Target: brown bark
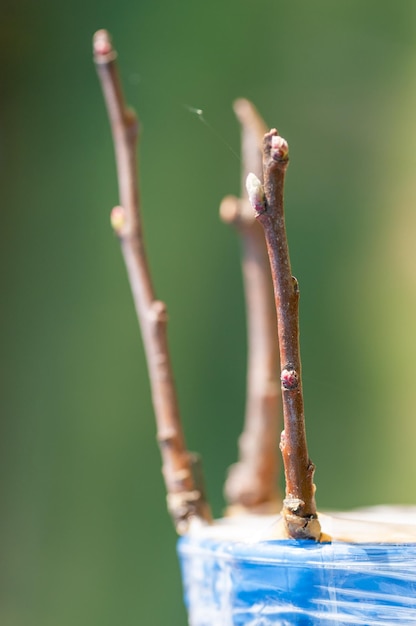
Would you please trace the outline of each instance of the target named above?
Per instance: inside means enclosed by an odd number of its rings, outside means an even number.
[[[244,428],[239,440],[239,462],[231,466],[225,485],[225,494],[231,512],[239,507],[258,512],[270,512],[280,510],[281,498],[277,484],[279,461],[277,446],[279,423],[281,416],[281,396],[278,376],[279,366],[279,356],[276,329],[273,290],[267,251],[261,227],[256,221],[247,196],[245,181],[249,171],[261,176],[262,166],[262,144],[266,126],[256,109],[248,100],[241,99],[234,102],[234,110],[242,128],[242,178],[243,182],[241,200],[229,195],[223,200],[220,210],[223,221],[233,224],[239,232],[242,246],[242,266],[247,316],[247,389]]]
[[[251,186],[251,195],[257,217],[264,230],[272,273],[276,305],[281,367],[281,383],[283,404],[284,426],[280,446],[282,452],[286,482],[286,493],[282,513],[287,535],[294,538],[320,539],[320,528],[315,505],[315,487],[313,483],[314,466],[309,458],[306,441],[299,341],[299,314],[298,310],[299,294],[298,282],[292,275],[285,227],[283,199],[284,180],[288,162],[288,146],[285,140],[281,138],[276,130],[272,130],[264,136],[263,159],[264,195],[259,183]]]
[[[194,517],[207,522],[211,521],[211,514],[195,469],[198,464],[196,457],[187,451],[184,438],[169,353],[167,337],[167,316],[165,304],[156,299],[145,250],[140,214],[136,153],[138,133],[138,120],[136,114],[126,107],[116,63],[116,55],[108,32],[101,30],[94,35],[94,58],[106,104],[113,137],[117,168],[120,206],[114,208],[111,217],[113,227],[119,238],[142,334],[147,361],[157,425],[157,436],[161,453],[167,493],[168,508],[173,518],[177,531],[181,534],[187,531],[190,522]]]

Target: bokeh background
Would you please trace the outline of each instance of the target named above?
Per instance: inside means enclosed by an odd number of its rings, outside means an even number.
[[[1,111],[0,160],[1,194],[1,315],[0,334],[1,394],[0,623],[4,626],[87,626],[186,625],[173,529],[167,516],[144,355],[119,248],[109,225],[109,211],[117,201],[114,161],[107,118],[91,58],[91,36],[96,29],[106,27],[114,34],[128,100],[140,113],[143,129],[140,149],[144,224],[157,293],[169,304],[171,346],[189,447],[202,452],[213,509],[218,516],[223,508],[222,485],[227,466],[234,461],[244,408],[245,322],[237,236],[217,219],[221,196],[239,191],[240,163],[226,143],[239,152],[239,130],[230,105],[239,95],[251,98],[265,117],[290,143],[291,159],[286,188],[287,223],[294,272],[300,282],[303,369],[310,454],[316,464],[319,508],[345,508],[373,503],[414,503],[416,470],[414,409],[416,280],[416,5],[414,1],[352,0],[261,0],[193,1],[143,0],[132,2],[2,0],[0,23]],[[208,127],[189,111],[189,107],[203,108]]]

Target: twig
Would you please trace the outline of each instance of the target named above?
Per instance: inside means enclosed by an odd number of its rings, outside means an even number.
[[[294,538],[303,538],[319,540],[321,532],[316,510],[313,477],[315,467],[309,458],[306,441],[299,344],[299,317],[298,312],[299,292],[297,280],[292,276],[284,220],[283,197],[284,178],[288,163],[288,144],[274,129],[264,135],[263,164],[264,188],[253,173],[248,176],[247,187],[251,203],[264,230],[272,273],[276,305],[280,353],[284,424],[280,445],[283,457],[286,482],[286,497],[283,503],[282,515],[287,536]]]
[[[166,329],[167,317],[165,303],[156,300],[145,252],[139,209],[139,189],[137,175],[136,147],[138,134],[138,120],[134,112],[126,107],[116,63],[116,55],[108,31],[100,30],[95,34],[93,42],[94,58],[106,104],[112,132],[116,158],[120,204],[112,210],[111,217],[112,226],[119,238],[142,334],[148,366],[157,426],[157,437],[162,455],[163,473],[166,485],[168,506],[178,532],[182,534],[187,531],[191,519],[198,518],[207,522],[211,520],[210,510],[204,496],[203,488],[197,481],[196,467],[198,463],[197,458],[186,450],[169,354]]]
[[[275,512],[282,504],[277,485],[279,462],[277,446],[278,429],[281,416],[281,395],[278,375],[279,367],[279,356],[276,330],[274,297],[267,251],[261,227],[256,221],[247,196],[245,181],[249,172],[254,172],[261,177],[262,165],[262,141],[267,128],[252,103],[244,99],[239,99],[234,104],[234,110],[242,128],[242,173],[243,183],[241,200],[231,195],[224,198],[219,211],[224,222],[233,224],[240,234],[242,245],[242,265],[247,313],[247,341],[248,345],[247,390],[244,429],[239,439],[239,461],[230,467],[225,486],[225,493],[231,513],[238,507],[257,512]]]

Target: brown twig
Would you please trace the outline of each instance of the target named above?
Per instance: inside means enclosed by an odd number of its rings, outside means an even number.
[[[280,447],[282,452],[286,479],[286,495],[282,513],[287,537],[319,540],[321,532],[316,510],[313,477],[315,467],[309,458],[306,440],[299,343],[299,317],[298,312],[299,292],[297,279],[292,277],[284,218],[283,199],[284,178],[288,163],[288,145],[275,129],[265,134],[263,150],[263,165],[264,187],[252,173],[247,180],[248,193],[257,218],[264,230],[272,273],[276,305],[281,367],[281,383],[283,403],[284,427],[281,437]]]
[[[101,30],[95,34],[93,42],[94,58],[106,104],[112,132],[117,166],[120,205],[112,210],[111,219],[114,230],[119,238],[142,334],[148,366],[157,426],[157,436],[162,456],[163,472],[167,490],[168,507],[178,532],[182,534],[186,532],[191,519],[196,518],[209,522],[211,515],[195,470],[198,463],[196,457],[186,450],[169,354],[166,329],[167,317],[165,303],[156,300],[145,252],[139,209],[139,189],[137,175],[136,147],[138,134],[138,120],[134,112],[126,107],[116,64],[116,54],[107,31]]]
[[[281,415],[281,398],[278,374],[279,368],[279,356],[276,332],[274,299],[267,251],[261,227],[256,220],[248,200],[245,184],[248,173],[254,172],[261,177],[262,165],[262,140],[267,129],[264,122],[251,102],[240,98],[234,104],[234,110],[242,128],[242,174],[243,182],[241,199],[231,196],[224,198],[219,211],[224,222],[233,224],[240,234],[242,245],[242,265],[247,315],[247,334],[248,352],[247,375],[247,391],[244,429],[239,439],[239,461],[230,467],[225,486],[225,492],[230,512],[241,507],[251,511],[270,513],[280,509],[281,499],[277,484],[279,461],[277,447],[278,428]]]

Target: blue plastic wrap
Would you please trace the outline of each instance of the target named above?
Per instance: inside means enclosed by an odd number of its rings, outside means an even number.
[[[180,539],[178,546],[190,626],[242,626],[297,625],[301,626],[354,624],[369,626],[384,624],[416,624],[416,543],[349,543],[337,542],[318,544],[307,541],[296,542],[288,540],[251,542],[225,540],[199,533]]]

